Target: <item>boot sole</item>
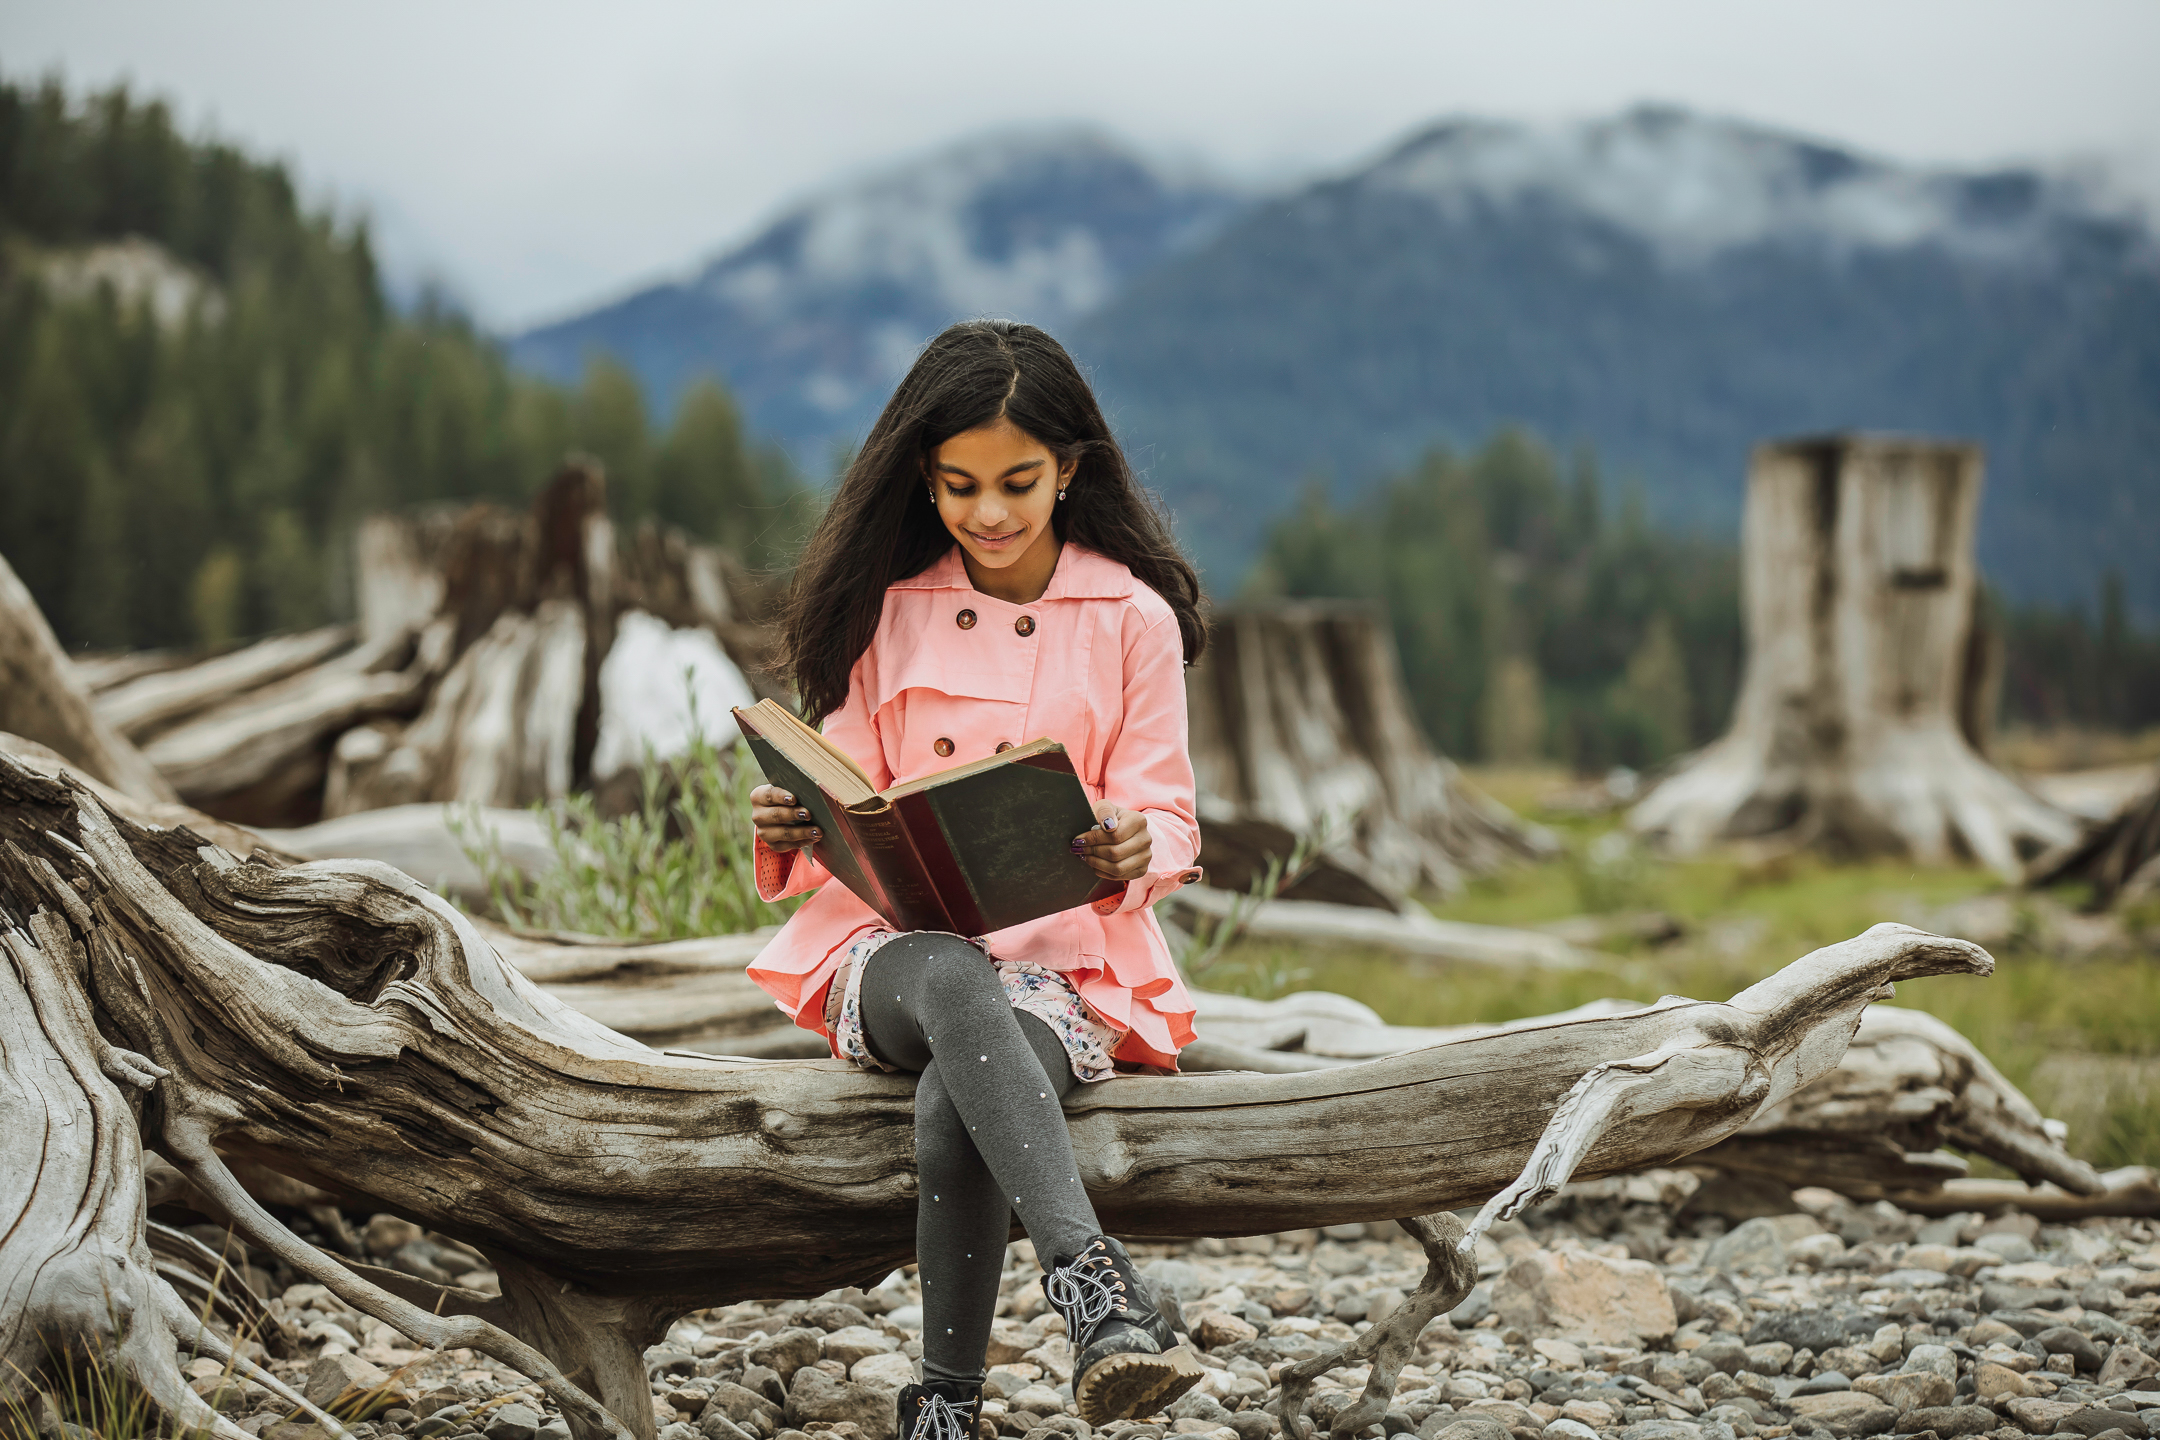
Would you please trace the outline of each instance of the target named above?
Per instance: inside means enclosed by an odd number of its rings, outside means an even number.
[[[1137,1419],[1157,1413],[1197,1385],[1205,1374],[1191,1346],[1180,1345],[1165,1353],[1123,1353],[1109,1356],[1092,1367],[1080,1380],[1074,1395],[1080,1418],[1092,1427],[1123,1419]]]

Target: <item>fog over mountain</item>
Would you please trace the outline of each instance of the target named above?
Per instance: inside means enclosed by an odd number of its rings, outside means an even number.
[[[1059,129],[986,136],[816,195],[678,283],[657,285],[575,318],[526,333],[513,342],[516,359],[547,374],[573,380],[590,352],[606,350],[629,363],[663,404],[700,370],[722,374],[760,429],[788,444],[817,469],[832,444],[860,437],[926,338],[956,318],[990,315],[1024,318],[1057,331],[1106,303],[1131,276],[1208,237],[1247,201],[1220,182],[1148,161],[1092,130]]]
[[[1250,201],[1207,179],[1174,175],[1092,134],[988,138],[814,198],[695,275],[517,339],[520,360],[562,375],[593,347],[618,352],[664,396],[701,367],[727,378],[759,426],[809,457],[861,430],[923,338],[953,317],[1003,313],[1053,327],[1093,372],[1136,459],[1171,500],[1219,591],[1233,588],[1266,524],[1317,476],[1349,491],[1436,441],[1467,446],[1509,422],[1595,449],[1608,476],[1638,483],[1658,520],[1725,534],[1736,524],[1748,445],[1769,436],[1840,427],[1935,432],[1982,440],[1991,459],[1980,546],[1991,577],[2018,596],[2088,597],[2101,565],[2121,566],[2142,610],[2160,602],[2160,252],[2149,229],[2074,176],[2030,169],[1958,174],[1896,165],[1740,122],[1648,107],[1599,121],[1539,126],[1470,120],[1437,124],[1356,172]]]

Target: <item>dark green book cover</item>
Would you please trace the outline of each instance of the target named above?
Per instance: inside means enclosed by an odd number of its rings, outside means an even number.
[[[760,725],[753,710],[734,712],[768,781],[794,794],[824,834],[813,853],[839,881],[895,928],[980,936],[1121,893],[1120,884],[1104,880],[1070,849],[1071,840],[1096,823],[1092,806],[1062,745],[1045,739],[847,804],[826,789],[786,750],[823,738],[789,733],[787,727]]]

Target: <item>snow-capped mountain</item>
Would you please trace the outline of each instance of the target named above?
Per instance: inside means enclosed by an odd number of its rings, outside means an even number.
[[[1097,135],[1069,131],[985,138],[819,193],[691,275],[514,341],[525,363],[569,379],[596,348],[628,360],[663,402],[700,369],[721,375],[761,432],[784,440],[815,472],[835,441],[859,437],[917,346],[952,318],[1001,313],[1051,326],[1094,374],[1137,461],[1171,501],[1219,591],[1233,591],[1268,526],[1316,474],[1349,491],[1434,444],[1476,445],[1500,425],[1523,424],[1563,447],[1585,442],[1667,522],[1728,534],[1738,519],[1748,447],[1765,437],[1846,427],[1931,432],[1982,440],[1990,458],[1980,546],[1992,579],[2015,595],[2087,596],[2102,565],[2120,566],[2141,607],[2160,602],[2160,266],[2150,225],[2077,176],[2026,167],[1965,173],[1897,164],[1756,125],[1648,106],[1602,120],[1542,126],[1458,119],[1423,130],[1364,167],[1262,200],[1151,163]]]
[[[1907,247],[1933,242],[1975,257],[2009,258],[2030,250],[2054,213],[2095,209],[2100,203],[2088,187],[2066,176],[2024,171],[1975,176],[1892,165],[1779,131],[1665,107],[1643,106],[1611,119],[1527,126],[1469,119],[1440,124],[1400,146],[1356,180],[1365,189],[1423,197],[1444,218],[1461,222],[1478,206],[1511,208],[1558,203],[1645,240],[1673,263],[1700,261],[1732,249],[1763,243],[1818,243],[1834,249]]]
[[[1208,237],[1243,201],[1226,185],[1155,163],[1093,131],[1064,129],[985,136],[815,195],[679,283],[657,286],[571,320],[530,332],[513,342],[517,359],[546,373],[572,379],[592,349],[610,350],[628,362],[663,401],[700,370],[721,374],[765,433],[810,445],[861,431],[928,335],[957,318],[998,315],[1058,327],[1102,304],[1129,275]]]
[[[1847,428],[1932,432],[1982,440],[1990,465],[1980,544],[1991,578],[2018,595],[2088,596],[2101,565],[2118,565],[2146,607],[2160,599],[2160,269],[2150,228],[2075,178],[2027,169],[1958,173],[1901,166],[1738,122],[1648,107],[1603,121],[1545,126],[1453,121],[1416,135],[1367,167],[1252,208],[1206,245],[1137,276],[1069,335],[1216,574],[1239,575],[1268,524],[1316,474],[1348,490],[1437,442],[1473,446],[1501,425],[1522,424],[1563,446],[1594,445],[1608,473],[1639,484],[1664,522],[1729,534],[1738,519],[1748,447],[1769,436]]]

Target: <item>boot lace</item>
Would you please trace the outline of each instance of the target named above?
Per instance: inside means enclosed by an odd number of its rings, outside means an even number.
[[[918,1413],[908,1440],[975,1440],[972,1412],[976,1403],[968,1400],[955,1405],[941,1395],[932,1393],[918,1401]]]
[[[1065,1318],[1075,1344],[1081,1344],[1084,1333],[1121,1306],[1127,1289],[1116,1270],[1114,1261],[1099,1240],[1069,1263],[1056,1269],[1046,1278],[1045,1292],[1052,1306]]]

